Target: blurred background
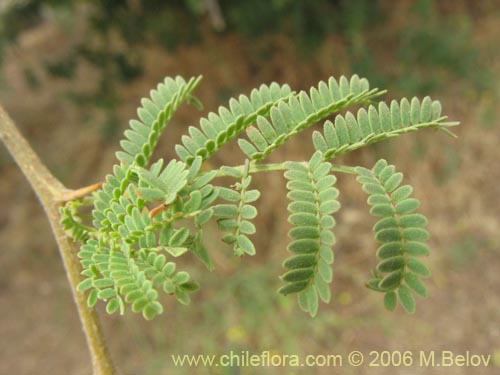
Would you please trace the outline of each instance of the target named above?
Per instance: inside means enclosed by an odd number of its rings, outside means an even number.
[[[262,190],[255,238],[258,255],[239,262],[213,232],[206,243],[218,266],[212,274],[190,258],[182,265],[203,284],[188,308],[168,299],[165,313],[150,323],[129,312],[123,317],[106,315],[101,304],[98,308],[112,355],[121,375],[177,374],[332,373],[332,368],[309,369],[304,372],[291,368],[174,368],[169,354],[225,353],[243,350],[289,354],[345,354],[352,350],[445,350],[493,355],[490,368],[451,368],[449,374],[497,374],[500,370],[500,124],[500,3],[495,0],[350,0],[233,0],[111,0],[99,2],[80,0],[0,0],[0,100],[30,142],[57,177],[72,189],[102,180],[111,169],[119,139],[141,100],[165,76],[205,76],[196,93],[206,107],[201,113],[186,106],[174,118],[157,150],[157,157],[174,158],[173,147],[190,124],[239,93],[247,93],[261,83],[288,82],[294,90],[305,89],[331,76],[358,74],[368,78],[372,86],[390,90],[386,98],[419,95],[440,99],[449,119],[461,121],[456,140],[428,130],[375,145],[338,160],[345,164],[370,166],[382,156],[394,163],[412,185],[430,224],[432,254],[427,261],[433,271],[427,300],[417,300],[417,312],[410,317],[399,308],[394,314],[384,310],[381,297],[363,286],[376,262],[372,226],[365,195],[352,176],[338,176],[342,209],[337,216],[337,240],[331,305],[322,305],[315,320],[298,310],[295,299],[277,296],[282,261],[286,256],[287,232],[284,178],[279,173],[255,177],[255,186]],[[90,374],[89,357],[57,249],[40,205],[5,149],[0,148],[0,374]],[[312,150],[309,133],[270,157],[270,162],[308,158]],[[443,374],[439,368],[343,368],[334,370],[347,374]],[[209,161],[214,165],[239,163],[242,159],[232,144]]]

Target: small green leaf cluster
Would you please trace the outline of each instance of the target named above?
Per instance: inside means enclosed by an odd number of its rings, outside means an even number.
[[[124,193],[134,175],[134,166],[142,167],[147,164],[155,148],[166,125],[183,102],[197,102],[191,94],[202,78],[191,78],[187,83],[182,77],[176,77],[176,79],[168,78],[158,85],[157,89],[150,92],[151,99],[142,99],[142,106],[136,111],[140,120],[130,120],[130,129],[125,131],[125,136],[129,140],[123,140],[120,144],[123,150],[116,153],[117,158],[121,163],[113,166],[113,174],[106,177],[106,182],[101,189],[95,196],[93,215],[94,227],[105,232],[109,225],[108,215],[112,204],[117,202]]]
[[[71,237],[76,241],[84,242],[89,238],[89,234],[93,229],[83,224],[81,219],[78,213],[78,209],[82,204],[81,200],[77,200],[69,202],[61,209],[61,224],[64,230],[71,232]]]
[[[166,125],[175,111],[183,101],[187,100],[198,105],[198,101],[189,94],[197,87],[202,77],[192,78],[187,82],[179,76],[176,79],[166,78],[164,82],[159,84],[156,90],[150,90],[150,98],[144,98],[140,101],[142,106],[136,111],[140,120],[130,120],[130,128],[123,133],[127,139],[120,141],[123,151],[118,151],[116,155],[119,160],[130,165],[135,164],[139,166],[145,166],[155,148],[158,141]]]
[[[282,265],[288,270],[280,277],[285,284],[278,291],[285,295],[296,293],[300,307],[314,317],[317,313],[320,299],[327,304],[331,298],[331,291],[335,219],[332,215],[340,209],[334,172],[355,174],[369,196],[372,214],[382,218],[375,226],[375,238],[381,245],[377,253],[380,260],[367,287],[385,293],[385,305],[392,311],[398,300],[409,313],[416,310],[412,292],[423,297],[428,293],[419,278],[431,275],[427,267],[415,258],[428,254],[425,216],[414,213],[419,202],[409,196],[413,190],[409,185],[399,186],[403,176],[384,161],[379,161],[372,170],[332,164],[330,160],[339,155],[373,143],[425,128],[433,128],[451,134],[448,128],[458,123],[446,122],[439,103],[428,98],[394,101],[389,105],[382,102],[370,104],[385,92],[370,88],[367,79],[356,76],[321,82],[309,91],[293,92],[288,85],[262,85],[248,96],[230,99],[228,105],[200,120],[199,127],[190,126],[175,149],[180,160],[150,162],[151,156],[166,125],[183,102],[200,104],[192,94],[200,79],[167,78],[142,101],[138,113],[139,120],[131,120],[117,156],[118,162],[100,190],[80,201],[68,202],[62,210],[62,225],[75,240],[83,243],[79,252],[84,278],[78,286],[79,292],[88,291],[88,305],[93,306],[102,299],[109,313],[124,313],[126,306],[150,320],[165,310],[160,291],[187,305],[198,285],[185,270],[178,270],[175,259],[187,256],[199,260],[209,270],[216,268],[203,240],[206,224],[214,221],[222,235],[222,241],[231,246],[236,256],[252,256],[257,251],[250,237],[257,231],[253,221],[257,214],[256,202],[261,192],[251,187],[253,173],[281,171],[287,180],[289,221],[293,225],[288,234],[291,241],[287,248],[291,255]],[[314,131],[312,141],[316,150],[308,162],[288,161],[277,164],[262,164],[263,159],[296,135],[323,120],[323,132]],[[235,139],[247,158],[242,165],[207,170],[203,164],[226,144]],[[93,205],[92,226],[86,224],[79,215],[78,208],[87,204]],[[356,116],[349,112],[342,116],[337,113],[355,105],[369,107],[359,109]],[[214,181],[221,177],[235,181],[226,187]],[[326,118],[336,115],[333,122]]]
[[[323,156],[322,152],[316,152],[308,163],[290,162],[285,163],[286,170],[285,176],[288,180],[287,187],[289,191],[287,196],[290,201],[288,208],[290,215],[288,220],[294,226],[288,233],[291,240],[287,250],[294,255],[284,261],[283,266],[290,270],[281,277],[287,284],[278,291],[283,294],[298,293],[299,307],[314,317],[318,310],[318,297],[326,303],[330,302],[331,294],[329,285],[332,281],[333,277],[331,266],[334,260],[334,256],[332,248],[336,241],[332,230],[335,225],[335,220],[332,215],[339,210],[340,204],[337,199],[339,191],[333,186],[336,181],[336,177],[330,174],[332,166],[329,162],[323,162]]]
[[[309,96],[303,91],[299,95],[290,97],[287,102],[283,101],[270,110],[270,121],[261,115],[257,117],[256,122],[257,127],[248,127],[246,134],[249,140],[241,139],[237,142],[241,149],[251,160],[260,161],[291,138],[320,120],[332,114],[355,104],[368,102],[384,93],[376,89],[370,90],[367,80],[354,75],[349,81],[346,77],[342,76],[338,82],[333,77],[329,79],[328,83],[320,82],[317,88],[311,88]]]
[[[220,232],[230,232],[221,239],[226,243],[234,246],[234,251],[235,255],[240,256],[244,254],[255,255],[256,252],[255,247],[248,236],[256,232],[255,225],[249,221],[257,216],[257,209],[251,203],[257,200],[261,196],[258,190],[248,190],[253,177],[248,175],[248,160],[242,173],[238,170],[232,170],[226,167],[226,171],[236,178],[241,178],[241,182],[236,183],[233,189],[222,187],[219,188],[219,197],[224,200],[230,202],[235,202],[228,204],[221,204],[214,206],[214,215],[219,218],[217,222]]]
[[[77,287],[81,291],[89,289],[88,304],[92,306],[100,299],[107,302],[107,312],[125,311],[125,303],[131,304],[133,312],[141,312],[147,320],[164,311],[159,301],[157,289],[162,289],[168,294],[174,294],[181,303],[187,303],[189,299],[188,293],[197,289],[186,272],[173,273],[176,264],[171,262],[164,264],[165,258],[162,251],[176,258],[198,243],[196,234],[191,234],[185,226],[173,226],[177,220],[207,215],[204,208],[217,198],[216,191],[207,178],[201,181],[197,176],[202,163],[200,159],[189,168],[185,163],[173,160],[164,167],[162,159],[145,168],[167,123],[181,103],[187,101],[196,102],[191,93],[200,81],[199,77],[186,81],[178,76],[175,80],[168,78],[150,93],[152,99],[142,99],[142,107],[138,109],[139,120],[131,120],[130,129],[125,132],[126,140],[121,141],[122,151],[117,152],[117,158],[121,163],[114,166],[112,175],[108,175],[102,188],[94,195],[93,230],[89,231],[87,239],[79,238],[83,243],[79,256],[84,269],[82,273],[86,278]],[[153,214],[154,210],[150,208],[151,203],[159,205],[158,214]],[[197,249],[199,254],[203,255],[203,250]]]
[[[334,125],[329,119],[323,126],[323,133],[314,130],[313,137],[314,148],[324,153],[327,160],[332,158],[386,138],[391,138],[404,133],[416,131],[425,128],[436,128],[445,132],[450,133],[447,128],[456,124],[445,122],[446,117],[441,116],[441,104],[427,96],[421,101],[415,97],[410,100],[403,98],[400,103],[394,100],[390,103],[390,108],[385,102],[380,102],[377,109],[374,105],[370,105],[367,111],[364,107],[359,109],[356,116],[350,112],[336,117]]]
[[[362,185],[365,192],[369,195],[368,202],[371,206],[370,214],[381,219],[374,225],[375,239],[380,245],[377,251],[377,257],[380,261],[373,273],[373,278],[367,283],[368,287],[376,291],[385,293],[384,302],[387,309],[394,310],[398,299],[405,310],[411,313],[415,312],[415,302],[412,292],[422,297],[427,297],[427,290],[420,278],[430,276],[430,271],[417,257],[427,256],[429,252],[428,246],[424,243],[429,239],[429,234],[425,227],[428,221],[422,214],[414,213],[420,206],[419,200],[409,197],[414,189],[409,185],[400,185],[403,179],[402,173],[395,171],[394,165],[388,165],[386,161],[381,158],[371,170],[360,167],[355,168],[358,175],[357,179]]]
[[[218,108],[218,113],[211,112],[207,118],[200,119],[200,129],[191,125],[188,130],[189,136],[185,134],[182,138],[183,145],[176,145],[175,150],[180,159],[190,164],[196,156],[201,156],[204,161],[221,148],[226,143],[238,136],[247,128],[254,123],[258,117],[267,116],[269,112],[278,102],[288,100],[291,96],[292,92],[289,86],[285,84],[281,86],[276,83],[269,85],[262,84],[259,89],[253,89],[249,97],[241,94],[238,99],[232,98],[230,99],[228,108],[222,106]]]

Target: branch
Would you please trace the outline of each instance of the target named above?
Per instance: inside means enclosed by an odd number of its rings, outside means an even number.
[[[78,199],[83,198],[93,192],[101,188],[103,183],[99,182],[94,184],[81,188],[75,190],[69,189],[64,189],[61,191],[57,201],[61,202],[65,202],[72,201]]]
[[[76,285],[81,281],[79,260],[77,256],[78,247],[66,235],[60,223],[61,215],[60,216],[61,199],[68,191],[61,182],[54,177],[35,153],[28,143],[20,133],[12,120],[0,105],[0,139],[5,145],[34,190],[43,207],[53,231],[71,288],[72,293],[77,307],[82,325],[91,354],[94,375],[111,375],[115,374],[114,368],[111,361],[96,312],[87,307],[85,294],[76,292]]]

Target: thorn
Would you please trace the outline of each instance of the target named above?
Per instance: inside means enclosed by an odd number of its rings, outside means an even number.
[[[70,189],[64,190],[56,200],[56,201],[61,202],[65,202],[80,199],[101,188],[103,183],[99,182],[79,189],[73,190]]]

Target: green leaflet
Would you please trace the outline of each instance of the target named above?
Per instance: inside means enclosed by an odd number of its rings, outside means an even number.
[[[359,109],[356,116],[349,112],[344,116],[340,115],[336,117],[335,124],[328,120],[323,126],[323,133],[315,131],[312,138],[315,149],[323,152],[326,160],[331,159],[337,156],[357,149],[376,142],[395,137],[402,134],[426,128],[434,128],[443,131],[448,134],[453,135],[448,128],[459,124],[455,122],[446,122],[447,117],[441,115],[441,107],[439,101],[432,101],[430,97],[426,97],[421,101],[415,97],[411,99],[412,106],[405,97],[400,103],[392,101],[389,108],[384,102],[380,102],[377,109],[373,104],[369,106],[368,111],[363,108]],[[386,181],[387,186],[381,186],[390,193],[400,182],[402,174],[393,174],[391,180]]]
[[[158,293],[153,288],[152,282],[146,279],[144,274],[133,259],[127,257],[120,253],[115,253],[110,258],[110,270],[116,286],[124,297],[125,301],[132,305],[132,311],[137,312],[142,312],[145,319],[150,320],[156,315],[163,312],[163,306],[157,301],[158,297]]]
[[[335,178],[329,174],[332,166],[327,162],[322,162],[323,156],[320,152],[316,152],[308,163],[286,162],[285,176],[288,181],[287,187],[289,190],[288,197],[291,202],[288,206],[288,210],[291,214],[289,220],[294,226],[288,233],[291,240],[287,250],[293,254],[282,265],[290,270],[280,277],[287,284],[278,290],[282,294],[298,293],[299,306],[312,316],[316,315],[318,308],[318,298],[328,303],[331,295],[329,285],[332,280],[332,273],[330,265],[333,261],[333,253],[331,247],[335,242],[335,238],[332,232],[334,221],[331,215],[339,209],[340,205],[337,200],[338,190],[334,188]]]
[[[402,182],[403,178],[402,174],[395,171],[395,167],[382,159],[377,162],[371,170],[360,167],[356,168],[358,182],[362,184],[363,190],[369,195],[368,202],[372,207],[369,213],[380,218],[374,227],[375,238],[380,245],[376,255],[380,260],[374,272],[375,277],[366,284],[371,289],[385,293],[384,304],[388,310],[394,310],[398,300],[405,310],[410,313],[415,312],[415,302],[412,292],[422,297],[427,297],[427,290],[419,278],[431,276],[426,265],[413,257],[428,255],[428,248],[424,241],[428,240],[429,234],[424,228],[428,222],[424,215],[413,213],[420,207],[419,200],[409,197],[413,189],[409,185],[399,186]],[[415,110],[409,121],[416,121],[420,118]],[[425,114],[425,118],[429,118],[429,114]],[[413,106],[417,105],[414,99]]]
[[[69,231],[72,237],[75,241],[79,241],[84,243],[90,238],[91,234],[95,231],[94,228],[89,227],[83,224],[82,223],[78,216],[78,208],[82,203],[78,201],[73,201],[69,202],[65,206],[61,208],[61,224],[64,230]]]
[[[191,100],[191,93],[194,89],[201,81],[201,77],[192,78],[187,82],[179,76],[174,79],[168,78],[158,85],[156,90],[151,90],[150,94],[150,98],[142,98],[141,103],[142,107],[139,108],[137,112],[139,120],[130,120],[130,129],[125,131],[125,136],[127,139],[120,142],[123,150],[118,152],[117,156],[119,160],[129,165],[135,164],[143,168],[150,157],[156,145],[163,130],[174,112],[182,101]]]
[[[393,291],[388,291],[390,292],[386,292],[384,296],[384,306],[390,311],[394,311],[396,307],[397,303],[397,296],[395,292]]]
[[[329,79],[328,84],[321,81],[317,88],[311,88],[309,96],[303,91],[296,96],[292,96],[288,101],[282,101],[271,107],[269,120],[264,117],[268,114],[258,115],[255,126],[248,128],[246,133],[248,140],[239,138],[238,143],[241,149],[251,160],[260,161],[297,134],[324,118],[349,106],[368,102],[372,99],[383,94],[377,89],[370,90],[367,80],[354,75],[350,80],[342,76],[338,83],[333,77]]]
[[[229,232],[221,239],[225,242],[233,246],[235,255],[240,256],[244,254],[251,255],[255,255],[256,251],[254,246],[248,235],[255,234],[255,225],[248,220],[254,219],[257,215],[257,210],[254,206],[250,204],[258,199],[260,195],[259,190],[248,190],[252,179],[248,172],[249,164],[247,159],[243,172],[240,177],[242,180],[234,185],[234,189],[224,188],[219,188],[219,198],[231,202],[230,204],[219,204],[214,207],[214,216],[219,217],[217,221],[219,229],[223,232]]]
[[[261,85],[258,89],[254,89],[249,97],[242,95],[237,100],[233,98],[229,102],[229,108],[223,107],[219,107],[218,113],[211,112],[207,117],[200,120],[200,129],[192,126],[188,129],[189,135],[182,136],[182,145],[179,144],[175,146],[175,150],[180,159],[190,165],[196,156],[200,156],[203,160],[207,159],[221,148],[226,143],[235,138],[256,121],[259,116],[264,116],[268,115],[271,108],[281,102],[288,99],[292,93],[290,87],[286,85],[279,86],[276,82],[270,85]]]
[[[139,190],[140,195],[148,201],[155,200],[161,200],[166,204],[172,203],[176,198],[180,190],[186,186],[188,181],[187,177],[189,173],[185,164],[175,160],[171,160],[166,167],[162,170],[163,161],[161,158],[155,165],[162,172],[156,173],[143,168],[137,167],[134,168],[134,172],[136,172],[141,182],[138,190]],[[155,191],[160,196],[153,199],[147,199],[146,193],[151,191]]]

